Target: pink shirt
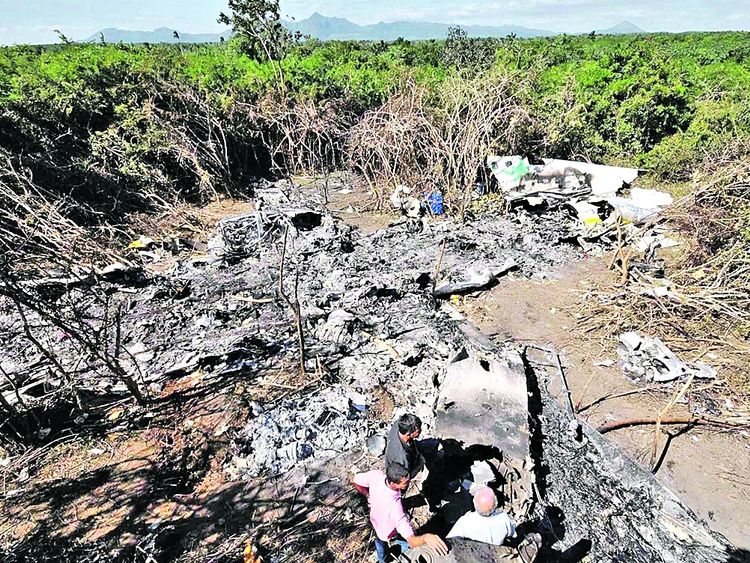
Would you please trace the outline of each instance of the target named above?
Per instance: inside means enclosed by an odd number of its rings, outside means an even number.
[[[386,483],[386,477],[384,472],[380,470],[373,470],[368,472],[355,475],[353,480],[355,484],[369,489],[370,515],[370,520],[374,530],[379,539],[386,541],[397,533],[407,539],[415,534],[403,508],[401,501],[401,492],[390,488]]]

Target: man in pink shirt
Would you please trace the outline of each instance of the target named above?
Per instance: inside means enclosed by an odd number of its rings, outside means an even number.
[[[409,472],[402,464],[391,464],[387,469],[387,474],[380,470],[375,470],[355,475],[353,479],[353,485],[359,492],[367,497],[370,507],[370,521],[375,532],[375,544],[379,563],[386,563],[386,558],[388,551],[388,541],[399,536],[404,539],[396,539],[403,551],[425,545],[429,547],[442,556],[447,553],[447,546],[437,535],[431,534],[416,535],[404,511],[401,500],[401,492],[408,487],[410,479]]]

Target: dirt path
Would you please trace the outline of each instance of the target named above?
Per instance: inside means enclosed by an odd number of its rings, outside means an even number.
[[[557,280],[538,281],[507,279],[494,289],[475,298],[466,298],[461,305],[463,311],[485,333],[501,340],[507,339],[549,346],[559,351],[567,368],[567,377],[574,403],[580,410],[580,416],[596,427],[607,421],[643,416],[654,416],[669,400],[674,390],[668,387],[611,398],[602,398],[645,388],[631,382],[617,366],[599,368],[594,362],[616,359],[611,342],[599,342],[575,328],[580,295],[591,288],[596,281],[608,278],[607,259],[592,259],[568,267]],[[750,523],[746,517],[750,491],[747,469],[750,465],[750,440],[747,436],[695,429],[680,435],[680,427],[669,427],[660,436],[659,451],[670,438],[669,448],[657,472],[658,478],[675,492],[701,518],[739,547],[750,548]],[[653,426],[612,431],[608,436],[644,467],[650,468],[654,433]],[[688,413],[678,405],[671,413],[676,416]]]

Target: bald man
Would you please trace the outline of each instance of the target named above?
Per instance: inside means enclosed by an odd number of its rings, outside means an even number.
[[[498,546],[503,544],[507,538],[516,536],[515,527],[508,514],[498,508],[497,497],[491,488],[485,486],[478,489],[474,495],[473,502],[475,509],[459,518],[449,533],[448,538],[460,537]]]

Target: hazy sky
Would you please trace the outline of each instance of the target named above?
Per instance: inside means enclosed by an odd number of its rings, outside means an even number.
[[[282,0],[282,9],[285,14],[302,20],[316,10],[324,15],[344,17],[360,24],[399,20],[420,20],[449,23],[494,25],[511,24],[568,32],[585,32],[597,28],[606,28],[627,19],[647,31],[670,31],[739,29],[750,30],[750,0],[407,0]],[[0,43],[56,42],[55,28],[74,39],[84,39],[105,27],[139,30],[149,30],[164,26],[186,33],[223,31],[215,19],[227,3],[222,0],[0,0]]]

